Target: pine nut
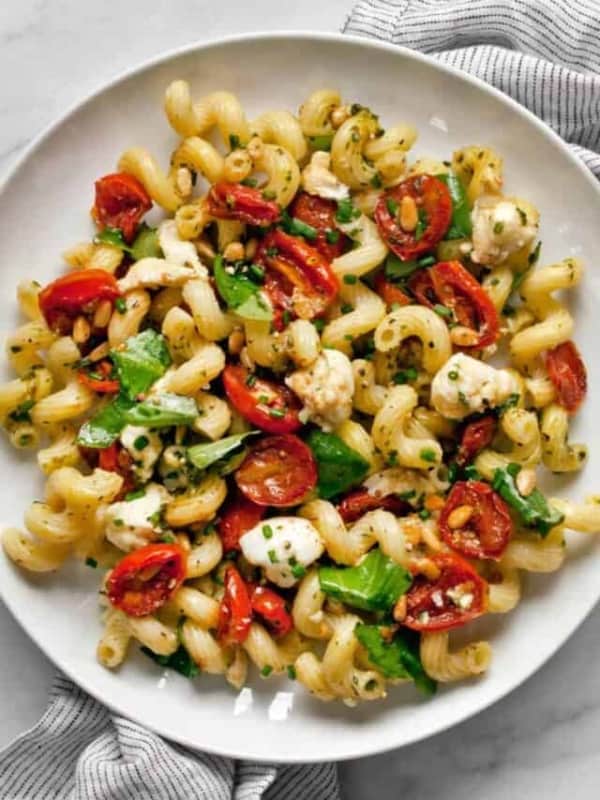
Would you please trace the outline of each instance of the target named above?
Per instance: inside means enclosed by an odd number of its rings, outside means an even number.
[[[223,254],[226,261],[232,262],[239,261],[243,260],[245,255],[243,243],[239,242],[232,242],[226,246]]]
[[[422,557],[420,558],[412,558],[409,563],[409,568],[411,572],[424,575],[431,580],[436,580],[440,577],[441,571],[440,569],[434,561],[427,557]]]
[[[451,341],[454,345],[463,347],[472,346],[476,344],[479,338],[478,333],[474,330],[465,326],[457,325],[452,327],[449,332]]]
[[[411,232],[416,229],[418,222],[418,211],[414,198],[408,195],[404,195],[400,203],[400,214],[399,219],[401,228],[407,232]]]
[[[407,599],[406,595],[402,595],[398,600],[395,605],[393,611],[393,619],[397,622],[403,622],[406,617],[407,613]]]
[[[189,538],[186,534],[180,533],[176,535],[177,543],[187,554],[191,551],[191,544]]]
[[[94,314],[93,321],[93,326],[96,328],[105,328],[108,326],[112,313],[112,304],[110,300],[102,300],[98,306]]]
[[[474,508],[469,505],[463,505],[455,508],[449,515],[447,521],[448,526],[452,529],[462,528],[469,520],[473,514]]]
[[[103,342],[91,351],[87,356],[90,361],[95,362],[101,360],[105,358],[109,355],[110,350],[110,346],[108,342]]]
[[[526,497],[530,495],[536,487],[537,480],[535,470],[528,468],[524,468],[517,474],[516,481],[516,486],[520,494],[524,497]]]
[[[198,238],[194,243],[196,249],[200,257],[208,261],[212,261],[216,254],[214,249],[208,240],[204,238]]]
[[[90,338],[91,332],[90,326],[86,318],[80,315],[75,321],[73,326],[72,337],[77,344],[83,344]]]
[[[239,355],[245,343],[245,337],[243,331],[236,329],[231,332],[228,339],[228,350],[231,355]]]
[[[256,238],[250,238],[246,244],[245,251],[245,256],[247,260],[251,261],[256,254],[258,243]]]
[[[177,169],[175,179],[175,188],[180,197],[183,199],[189,198],[192,193],[193,187],[192,175],[191,170],[187,167],[182,166]]]
[[[337,130],[351,115],[351,107],[347,105],[340,105],[333,109],[330,115],[330,120],[333,127]]]
[[[425,508],[430,511],[436,511],[440,510],[445,506],[445,502],[444,498],[437,494],[433,494],[426,497],[424,504]]]

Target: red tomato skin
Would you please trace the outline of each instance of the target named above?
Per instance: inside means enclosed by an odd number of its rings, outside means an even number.
[[[275,202],[264,199],[261,190],[237,183],[219,182],[211,187],[207,199],[208,213],[218,219],[231,219],[257,226],[266,226],[274,223],[280,218],[281,212],[279,205]]]
[[[514,528],[508,506],[502,498],[486,483],[479,481],[458,481],[453,486],[447,498],[446,503],[440,514],[438,525],[443,541],[454,550],[469,558],[483,558],[497,560],[501,558],[512,536]],[[453,510],[463,505],[469,505],[474,509],[471,517],[463,528],[451,529],[448,523],[448,519]]]
[[[172,596],[182,583],[186,574],[186,557],[182,548],[175,544],[158,543],[148,545],[130,553],[118,562],[109,575],[106,585],[107,596],[112,605],[130,616],[137,617],[145,616],[158,610]],[[145,581],[139,577],[141,572],[158,568],[157,573]]]
[[[400,306],[404,306],[410,304],[411,300],[406,293],[392,282],[387,280],[383,273],[379,273],[376,278],[374,284],[375,291],[383,300],[388,308],[396,304]]]
[[[293,620],[287,609],[284,598],[271,589],[263,586],[258,586],[253,589],[251,596],[252,611],[262,617],[272,634],[277,638],[283,637],[293,629]]]
[[[479,323],[477,340],[469,348],[481,348],[495,343],[499,337],[500,319],[492,300],[479,283],[459,261],[438,262],[428,270],[420,270],[409,280],[409,286],[421,304],[431,308],[438,302],[454,310],[459,323],[477,330],[477,320]]]
[[[121,295],[116,279],[109,273],[101,269],[84,269],[71,272],[55,280],[43,288],[38,296],[40,309],[49,327],[53,330],[63,334],[70,332],[73,320],[93,304],[106,300],[113,302]]]
[[[408,513],[410,509],[410,505],[393,495],[378,497],[370,493],[365,489],[358,489],[345,496],[340,502],[337,507],[338,512],[345,523],[351,523],[356,521],[364,514],[373,510],[382,509],[390,512],[398,516],[404,515]]]
[[[330,200],[304,192],[298,192],[289,210],[291,215],[317,229],[318,233],[317,238],[312,244],[329,263],[339,257],[350,248],[351,239],[337,230],[335,222],[335,214],[338,206],[334,200]],[[326,235],[328,231],[336,231],[338,235],[337,242],[329,243]]]
[[[317,467],[311,450],[302,440],[291,434],[266,437],[257,443],[234,474],[235,480],[241,492],[251,501],[261,506],[290,507],[300,504],[315,487],[317,482]]]
[[[301,423],[298,414],[301,408],[300,402],[294,393],[284,385],[257,378],[251,388],[246,382],[249,374],[245,368],[239,365],[227,365],[222,373],[223,385],[228,398],[238,412],[254,425],[269,433],[278,434],[291,433],[301,428]],[[263,395],[272,398],[269,406],[258,402],[258,398]],[[272,416],[268,410],[285,410],[284,417]]]
[[[429,175],[416,175],[408,178],[399,184],[385,191],[378,200],[375,210],[374,217],[380,233],[389,248],[402,260],[410,260],[428,251],[441,240],[450,224],[452,213],[452,200],[447,186],[441,180]],[[388,200],[399,204],[404,196],[413,197],[419,210],[423,210],[427,217],[427,224],[421,238],[417,240],[414,232],[405,232],[388,208]]]
[[[227,502],[225,506],[220,512],[220,520],[217,527],[225,553],[240,550],[239,540],[243,535],[257,524],[263,518],[266,511],[265,507],[255,504],[239,492],[231,501]]]
[[[555,388],[557,396],[557,402],[570,413],[575,413],[585,398],[587,391],[587,373],[585,364],[574,342],[569,340],[548,351],[546,358],[546,365],[549,376]]]
[[[217,639],[226,646],[241,644],[245,641],[248,635],[252,621],[252,608],[248,588],[240,574],[234,566],[230,566],[225,570],[224,583],[225,591],[220,605],[217,632]]]
[[[119,493],[115,500],[120,500],[129,492],[135,488],[135,481],[132,470],[133,465],[133,461],[129,453],[121,446],[119,442],[115,441],[107,448],[98,449],[98,467],[103,470],[117,473],[123,477],[123,484]]]
[[[467,424],[464,429],[461,440],[461,443],[457,454],[456,461],[460,466],[464,466],[471,462],[475,456],[492,442],[497,428],[497,419],[492,415],[486,415]]]
[[[98,379],[92,377],[83,369],[78,371],[77,375],[79,382],[98,393],[118,393],[120,389],[120,381],[106,377],[110,374],[112,370],[112,366],[109,361],[105,360],[94,365],[93,371],[101,374],[105,377]]]
[[[133,176],[126,173],[114,173],[103,177],[95,182],[95,202],[92,213],[95,223],[102,229],[106,227],[116,228],[121,230],[126,241],[131,242],[135,235],[137,227],[142,217],[152,206],[151,199],[141,182]]]
[[[460,627],[485,613],[487,605],[487,583],[466,560],[453,553],[434,553],[428,557],[441,569],[441,575],[437,580],[431,581],[421,575],[417,576],[407,594],[407,615],[402,624],[415,631],[443,631]],[[474,597],[469,609],[462,609],[452,604],[443,594],[447,590],[465,583],[469,585],[469,591]],[[439,589],[443,604],[441,609],[436,607],[431,595]],[[420,618],[424,611],[428,613],[428,619]]]
[[[265,282],[266,288],[276,307],[285,303],[285,307],[292,309],[297,316],[304,319],[311,319],[322,314],[336,297],[340,287],[340,283],[329,262],[316,248],[306,242],[300,237],[292,236],[279,229],[275,229],[267,234],[262,241],[256,256],[256,262],[265,266],[268,271],[275,274],[271,280],[276,282],[282,297],[273,293],[269,286],[269,280]]]

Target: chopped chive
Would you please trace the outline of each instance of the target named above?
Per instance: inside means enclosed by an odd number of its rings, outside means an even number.
[[[423,520],[427,520],[431,517],[431,513],[425,507],[418,512],[418,516]]]
[[[286,414],[286,413],[285,409],[276,408],[273,408],[269,409],[269,416],[273,418],[280,419],[284,418]]]
[[[332,244],[336,244],[339,240],[340,234],[338,230],[334,229],[328,229],[325,234],[326,239],[327,243]]]
[[[291,571],[293,576],[298,579],[303,578],[306,573],[306,568],[301,564],[296,563],[291,567]]]
[[[295,665],[288,665],[287,668],[287,674],[289,679],[291,680],[295,680],[297,676],[296,674],[296,670],[294,666]]]
[[[260,673],[263,677],[267,677],[272,673],[273,669],[273,667],[269,665],[265,665],[261,670]]]
[[[403,370],[398,371],[393,377],[393,382],[398,385],[402,385],[417,379],[418,375],[417,369],[413,367],[408,368]]]
[[[448,376],[449,380],[454,381],[458,380],[459,376],[459,372],[456,370],[451,370],[448,374]]]
[[[85,560],[85,564],[90,567],[93,568],[97,568],[98,564],[97,560],[91,557],[87,557]]]
[[[425,448],[420,451],[420,458],[425,461],[432,463],[436,461],[436,455],[435,451],[431,449]]]
[[[265,275],[265,271],[263,267],[257,264],[251,263],[248,268],[248,271],[253,279],[258,282],[262,283],[264,279]]]
[[[143,435],[139,435],[134,441],[134,448],[137,450],[142,450],[148,446],[149,442],[148,436]]]
[[[441,304],[435,304],[433,308],[434,312],[443,317],[448,318],[453,316],[452,310]]]
[[[127,310],[126,302],[124,298],[120,297],[115,300],[114,306],[116,310],[119,314],[124,314]]]
[[[399,205],[393,198],[389,197],[386,200],[386,207],[388,211],[391,216],[395,217],[399,209]]]
[[[275,549],[270,549],[267,554],[270,562],[274,564],[274,563],[278,563],[278,560],[277,555]]]
[[[346,274],[343,278],[343,282],[346,284],[351,285],[356,284],[358,280],[357,276],[352,274]]]
[[[251,373],[247,375],[247,377],[245,382],[248,387],[252,387],[256,384],[257,378],[255,374]]]
[[[229,137],[229,142],[231,151],[232,150],[239,148],[240,144],[240,137],[234,134],[230,134]]]
[[[265,539],[271,539],[273,535],[273,531],[271,526],[269,525],[263,525],[262,528],[262,534]]]
[[[496,222],[493,227],[493,234],[498,235],[502,233],[504,229],[504,223],[502,222]]]

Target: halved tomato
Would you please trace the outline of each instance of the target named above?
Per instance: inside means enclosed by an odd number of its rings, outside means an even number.
[[[252,610],[264,620],[272,634],[276,637],[283,637],[293,629],[293,621],[286,605],[285,599],[270,588],[262,586],[256,586],[251,593],[251,600]]]
[[[223,385],[228,398],[237,411],[254,425],[270,433],[288,433],[298,430],[302,425],[298,415],[302,406],[296,395],[284,385],[258,378],[240,365],[227,365],[223,372]]]
[[[224,594],[220,604],[217,634],[219,641],[225,645],[231,645],[242,644],[248,636],[252,620],[252,608],[248,588],[238,570],[234,566],[230,566],[225,570],[224,581]]]
[[[384,273],[380,272],[375,279],[374,286],[376,292],[383,300],[388,307],[395,305],[403,306],[411,303],[410,297],[398,286],[392,282],[386,279]]]
[[[207,197],[207,203],[208,213],[218,219],[230,219],[257,226],[266,226],[274,223],[280,218],[281,210],[277,203],[265,198],[260,190],[237,183],[219,182],[211,187]]]
[[[336,202],[300,191],[296,196],[289,210],[290,215],[315,228],[318,233],[313,245],[329,263],[341,255],[351,247],[351,239],[336,228],[335,215],[337,208]]]
[[[481,285],[459,261],[438,262],[429,269],[417,271],[409,281],[409,287],[419,302],[431,308],[440,303],[452,312],[457,323],[477,331],[478,337],[470,347],[481,348],[495,343],[499,336],[500,321],[498,313],[491,299]]]
[[[411,508],[409,504],[394,495],[390,495],[378,497],[370,493],[365,489],[359,489],[351,492],[343,498],[337,506],[337,510],[345,523],[350,523],[355,521],[368,512],[373,510],[382,509],[390,512],[398,516],[407,514]]]
[[[139,617],[154,613],[174,594],[184,580],[186,573],[186,556],[184,551],[178,544],[162,544],[147,545],[126,555],[110,572],[106,585],[107,596],[111,604],[130,616]]]
[[[263,439],[254,446],[234,475],[238,487],[249,500],[261,506],[290,507],[300,504],[315,487],[317,482],[317,467],[311,450],[299,437],[289,435],[270,436]]]
[[[440,571],[439,577],[435,581],[420,574],[416,576],[407,594],[407,615],[403,623],[407,627],[419,631],[441,631],[459,627],[485,613],[487,604],[487,583],[466,560],[453,553],[437,553],[428,557],[436,564]]]
[[[116,500],[122,499],[126,494],[134,489],[136,485],[133,472],[133,459],[127,450],[123,448],[119,442],[115,441],[109,447],[90,451],[93,454],[92,459],[97,453],[97,464],[100,469],[111,472],[115,472],[123,477],[123,484]]]
[[[263,517],[265,513],[265,508],[254,503],[239,492],[233,499],[227,501],[225,505],[219,512],[220,519],[217,526],[218,532],[221,538],[224,552],[240,551],[239,540],[241,536],[255,526]]]
[[[469,558],[487,558],[496,560],[500,559],[506,548],[513,533],[513,524],[507,503],[488,484],[480,481],[460,481],[455,483],[447,498],[439,519],[439,529],[445,543]],[[464,507],[472,512],[466,522],[456,527],[451,526],[453,512]]]
[[[113,370],[113,365],[106,359],[92,365],[89,369],[80,369],[77,374],[79,382],[96,392],[103,394],[119,393],[120,388],[120,383],[118,379],[114,379],[110,377]]]
[[[447,186],[442,181],[432,176],[423,174],[410,177],[399,184],[385,191],[378,200],[374,215],[380,234],[390,249],[402,260],[410,260],[430,250],[442,239],[450,224],[452,215],[452,200]],[[411,198],[416,205],[418,220],[416,227],[411,230],[403,230],[399,220],[399,213],[402,202],[405,197]]]
[[[471,462],[478,453],[492,442],[497,428],[497,420],[495,416],[491,415],[486,415],[467,424],[464,429],[456,458],[457,463],[461,466],[464,466]]]
[[[126,173],[115,173],[103,177],[95,182],[95,204],[92,210],[92,215],[97,225],[101,228],[109,227],[120,229],[125,240],[129,242],[134,238],[137,227],[142,217],[152,206],[152,201],[145,188],[137,178]]]
[[[567,341],[547,352],[546,359],[546,365],[549,376],[556,390],[558,403],[565,408],[569,413],[575,413],[585,398],[587,391],[587,374],[584,362],[576,346],[573,341]]]
[[[38,297],[40,309],[49,327],[53,330],[63,334],[70,333],[74,319],[83,313],[91,313],[100,301],[107,300],[114,302],[121,294],[116,279],[109,273],[104,270],[92,268],[73,271],[55,280],[42,289]]]

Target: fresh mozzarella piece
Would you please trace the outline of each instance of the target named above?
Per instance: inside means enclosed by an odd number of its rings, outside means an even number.
[[[207,274],[206,269],[201,264],[199,268],[185,266],[161,258],[148,257],[140,260],[131,266],[126,275],[118,281],[119,290],[124,293],[140,288],[155,288],[173,286],[182,286],[189,280],[200,277],[205,278]]]
[[[331,158],[329,153],[321,151],[317,151],[313,155],[310,162],[304,169],[302,173],[302,185],[306,192],[313,195],[317,195],[325,199],[342,200],[349,197],[349,187],[342,183],[330,169]]]
[[[207,277],[207,272],[200,260],[194,244],[190,241],[182,240],[179,236],[175,220],[165,220],[158,226],[158,235],[160,246],[166,260],[172,263],[193,268],[198,274]]]
[[[141,426],[126,425],[121,432],[120,439],[123,446],[131,456],[133,460],[133,469],[139,483],[146,483],[151,479],[154,465],[160,457],[162,449],[162,441],[158,433]]]
[[[186,452],[186,448],[179,445],[171,445],[165,449],[160,460],[158,469],[165,485],[169,491],[174,491],[187,488],[189,484],[188,463]]]
[[[151,483],[146,486],[143,495],[132,500],[114,503],[108,506],[105,519],[106,531],[106,537],[117,547],[126,552],[137,549],[154,541],[162,531],[160,518],[161,512],[169,500],[169,494],[165,488],[159,484]]]
[[[537,225],[513,200],[489,195],[481,197],[476,201],[471,215],[473,228],[472,235],[473,248],[470,257],[474,262],[489,265],[499,264],[506,260],[511,254],[532,243],[537,233]]]
[[[506,370],[496,369],[485,363],[461,353],[455,353],[434,376],[431,386],[431,403],[440,414],[451,419],[462,419],[471,414],[499,405],[518,389],[517,380]]]
[[[347,356],[338,350],[325,349],[309,368],[293,372],[285,380],[286,384],[299,396],[305,406],[305,415],[316,423],[325,431],[331,431],[351,416],[354,391],[354,378],[351,363]]]
[[[282,516],[268,519],[258,524],[240,538],[240,546],[243,554],[249,563],[263,568],[267,578],[274,583],[283,588],[291,587],[302,577],[304,570],[321,556],[324,546],[318,532],[308,520],[297,517],[286,517]]]

